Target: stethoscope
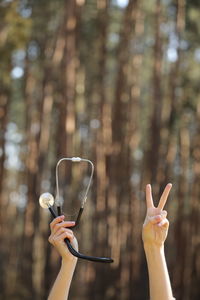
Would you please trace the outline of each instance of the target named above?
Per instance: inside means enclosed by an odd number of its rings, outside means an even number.
[[[63,158],[59,160],[56,166],[56,196],[55,201],[53,195],[49,193],[44,193],[40,196],[39,201],[41,207],[49,210],[54,218],[59,217],[62,213],[62,204],[63,204],[60,198],[59,187],[59,183],[58,170],[60,163],[64,161],[79,162],[86,162],[90,164],[91,168],[91,172],[86,191],[81,202],[81,206],[78,213],[75,223],[75,225],[69,228],[73,228],[77,227],[80,221],[81,216],[83,212],[85,203],[86,203],[87,197],[91,184],[94,172],[94,165],[90,160],[81,158],[79,157],[74,157],[70,158]],[[79,258],[91,261],[106,263],[112,263],[113,259],[109,258],[99,257],[87,256],[82,254],[74,249],[71,244],[69,240],[66,237],[65,242],[71,254]],[[52,206],[55,205],[57,209],[57,215],[52,207]]]

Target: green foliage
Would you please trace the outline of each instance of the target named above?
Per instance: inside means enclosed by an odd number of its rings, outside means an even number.
[[[32,22],[31,18],[25,18],[21,16],[19,6],[20,1],[13,1],[5,4],[0,7],[0,23],[1,27],[0,32],[0,55],[1,59],[0,64],[0,75],[3,85],[7,85],[11,83],[10,78],[10,74],[12,67],[12,53],[18,49],[25,49],[30,35],[31,30]]]

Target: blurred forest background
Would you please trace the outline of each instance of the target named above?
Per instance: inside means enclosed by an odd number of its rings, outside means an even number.
[[[1,236],[0,251],[0,299],[12,300],[45,300],[59,268],[59,257],[48,243],[50,214],[38,206],[38,198],[42,192],[49,191],[55,195],[55,166],[59,158],[77,156],[91,159],[95,165],[95,174],[92,187],[80,227],[76,231],[82,253],[113,257],[115,261],[112,265],[97,264],[79,260],[69,299],[90,300],[117,300],[148,299],[148,273],[141,240],[141,228],[145,213],[145,185],[150,182],[153,186],[154,197],[157,202],[166,183],[173,182],[173,190],[166,207],[171,225],[166,245],[166,254],[175,297],[179,300],[200,300],[200,80],[200,1],[194,0],[66,0],[0,0],[0,232]],[[65,190],[66,185],[85,188],[90,171],[77,164],[66,164],[61,175],[61,190]],[[80,199],[81,191],[74,189],[71,193],[71,199]]]

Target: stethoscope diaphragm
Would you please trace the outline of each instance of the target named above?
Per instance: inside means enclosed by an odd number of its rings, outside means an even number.
[[[53,195],[47,192],[42,194],[41,195],[39,199],[39,203],[42,208],[46,208],[47,209],[52,206],[54,205],[54,199]]]

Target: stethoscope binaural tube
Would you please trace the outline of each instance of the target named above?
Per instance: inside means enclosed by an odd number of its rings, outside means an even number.
[[[64,161],[81,162],[86,162],[90,164],[91,168],[91,172],[88,184],[86,190],[85,194],[81,203],[81,208],[84,208],[85,202],[86,204],[87,197],[91,184],[94,172],[94,166],[92,162],[90,160],[78,157],[73,157],[71,158],[63,158],[59,160],[56,166],[56,198],[55,203],[57,207],[58,216],[59,215],[61,215],[62,211],[62,201],[60,201],[59,185],[58,181],[59,183],[58,169],[60,164]]]

